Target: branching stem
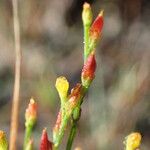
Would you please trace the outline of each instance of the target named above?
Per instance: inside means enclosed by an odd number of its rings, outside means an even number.
[[[70,134],[68,139],[67,146],[66,150],[71,150],[71,149],[73,143],[73,141],[75,137],[77,129],[77,125],[76,121],[73,121],[72,128],[71,126]]]

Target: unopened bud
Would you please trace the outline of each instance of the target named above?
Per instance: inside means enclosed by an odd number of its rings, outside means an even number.
[[[45,128],[42,133],[40,145],[40,150],[52,150],[52,144],[53,146],[52,141],[51,143],[48,139],[47,131]]]
[[[87,88],[88,88],[94,78],[95,74],[96,66],[96,62],[94,53],[93,53],[89,55],[83,67],[81,75],[82,85]]]
[[[71,94],[69,96],[69,101],[68,99],[69,105],[69,109],[71,109],[71,110],[75,108],[78,104],[80,99],[81,99],[81,95],[82,85],[79,83],[77,84],[76,85],[71,91]]]
[[[58,77],[56,81],[56,84],[55,85],[61,99],[61,100],[65,100],[67,96],[69,87],[69,83],[65,77],[61,76],[62,77]]]
[[[93,23],[90,29],[90,36],[91,40],[97,40],[100,35],[102,31],[103,23],[103,10],[102,10],[97,17]]]
[[[8,143],[6,139],[6,136],[4,132],[0,130],[0,150],[8,150]]]
[[[30,100],[30,102],[26,110],[25,117],[26,121],[25,124],[26,128],[28,126],[34,126],[36,122],[37,118],[37,104],[32,97]]]
[[[91,9],[90,4],[89,5],[86,1],[83,6],[82,16],[83,24],[86,26],[90,26],[92,22],[92,13]]]
[[[135,149],[139,148],[141,141],[141,134],[136,132],[134,133],[132,133],[126,137],[126,141],[125,142],[126,146],[126,150],[137,150]]]

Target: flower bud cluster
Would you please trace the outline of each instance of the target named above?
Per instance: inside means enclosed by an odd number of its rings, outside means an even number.
[[[69,84],[69,83],[66,78],[62,76],[57,78],[56,80],[56,84],[55,85],[59,95],[61,102],[61,107],[59,112],[57,118],[55,125],[53,129],[53,138],[54,146],[57,147],[60,143],[64,134],[64,132],[69,121],[71,120],[75,122],[79,120],[81,112],[81,106],[82,102],[87,90],[89,87],[95,76],[96,65],[95,54],[95,48],[97,40],[99,37],[101,33],[103,25],[103,11],[101,11],[97,18],[95,20],[92,25],[92,11],[89,3],[84,3],[83,8],[82,17],[84,28],[84,60],[85,58],[84,63],[81,74],[81,83],[77,83],[74,88],[73,87],[70,94],[68,94]]]

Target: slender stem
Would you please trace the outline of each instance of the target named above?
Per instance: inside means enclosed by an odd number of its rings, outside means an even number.
[[[66,150],[71,150],[72,144],[76,134],[77,126],[77,122],[78,122],[80,118],[80,114],[79,112],[77,117],[78,119],[77,120],[73,120],[70,132],[68,139],[67,146]],[[81,111],[81,105],[83,101],[83,99],[85,95],[88,90],[88,88],[83,87],[82,92],[82,97],[81,97],[79,105],[76,107],[80,108]]]
[[[20,27],[18,15],[18,1],[16,0],[12,0],[13,10],[13,16],[14,30],[14,34],[15,50],[15,74],[14,89],[13,94],[12,111],[11,121],[10,134],[10,141],[9,150],[16,150],[16,142],[18,131],[18,118],[19,102],[20,85],[20,75],[21,57],[20,40]]]
[[[84,25],[84,63],[86,61],[88,53],[87,54],[89,43],[89,30],[90,26]]]
[[[32,127],[27,127],[25,131],[24,145],[23,149],[26,150],[28,143],[30,140],[31,135],[32,131]]]
[[[55,146],[54,145],[52,150],[58,150],[58,147]]]
[[[77,129],[77,124],[74,120],[73,122],[73,125],[72,125],[70,133],[67,144],[66,150],[71,150],[71,146],[72,148],[73,141],[75,137]]]
[[[62,121],[61,127],[60,128],[56,136],[55,134],[55,137],[53,137],[54,146],[54,150],[57,150],[61,142],[64,135],[65,130],[69,119],[71,118],[67,116],[68,117],[65,117]],[[54,135],[54,134],[53,133],[53,135]]]

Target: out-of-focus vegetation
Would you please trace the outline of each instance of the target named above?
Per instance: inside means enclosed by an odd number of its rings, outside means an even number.
[[[150,145],[149,141],[150,137],[150,97],[149,93],[150,89],[150,41],[150,24],[149,20],[150,10],[150,4],[149,0],[111,0],[109,1],[103,0],[88,1],[92,3],[95,14],[98,14],[100,8],[105,10],[105,20],[101,43],[97,49],[97,70],[95,79],[83,105],[82,114],[77,135],[74,146],[78,146],[88,150],[92,149],[97,150],[102,149],[104,150],[123,149],[123,140],[126,135],[133,131],[139,131],[142,135],[142,145],[140,149],[149,150]],[[43,126],[47,126],[49,135],[52,136],[52,128],[55,122],[56,116],[59,106],[59,99],[54,86],[56,77],[62,75],[66,76],[73,86],[80,78],[81,68],[82,64],[83,40],[83,35],[81,17],[82,6],[84,1],[76,0],[49,0],[41,1],[33,0],[19,1],[20,22],[21,26],[22,62],[21,95],[19,131],[20,143],[19,148],[22,143],[24,127],[24,115],[25,109],[30,97],[34,97],[38,102],[39,116],[35,134],[34,133],[36,145],[38,147],[41,133]],[[7,131],[7,136],[9,135],[11,102],[13,88],[14,72],[13,26],[12,25],[12,8],[11,1],[1,0],[0,3],[0,90],[0,129]]]

